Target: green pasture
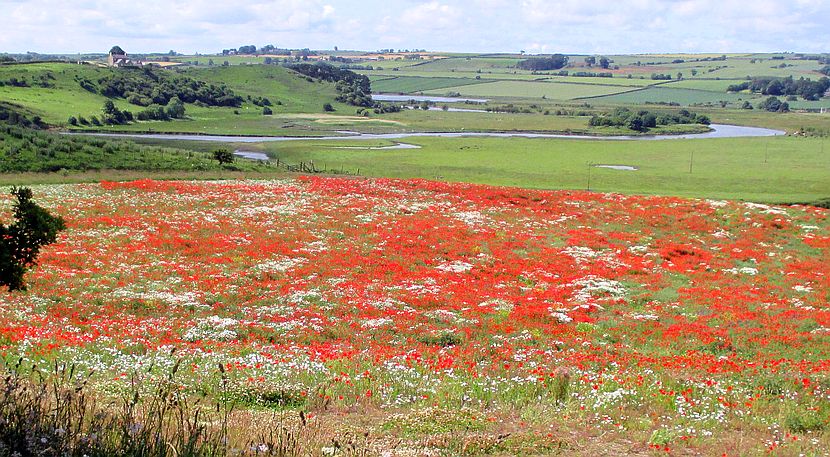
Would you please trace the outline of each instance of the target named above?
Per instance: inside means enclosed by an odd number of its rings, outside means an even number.
[[[82,116],[100,115],[102,107],[107,98],[82,89],[75,78],[85,78],[94,81],[109,74],[113,70],[93,66],[59,63],[39,63],[35,64],[0,66],[0,80],[6,81],[12,78],[27,81],[31,87],[14,87],[7,85],[0,87],[0,101],[7,102],[24,107],[27,111],[40,116],[46,122],[52,124],[61,124],[66,122],[69,116]],[[40,87],[33,84],[42,75],[48,75],[48,82],[52,87]],[[136,110],[124,100],[115,100],[116,105],[123,109]]]
[[[452,87],[430,92],[437,93],[457,92],[463,96],[490,97],[548,98],[558,100],[570,100],[580,98],[615,94],[632,89],[621,86],[603,86],[595,84],[562,83],[550,82],[498,81],[494,82],[473,85]]]
[[[374,143],[341,141],[335,142],[317,142],[313,141],[243,145],[248,150],[257,149],[288,163],[313,161],[318,168],[352,171],[366,176],[434,179],[533,188],[564,189],[587,189],[590,172],[590,188],[595,191],[733,199],[772,202],[812,201],[830,196],[830,142],[817,138],[776,137],[770,138],[646,141],[525,139],[521,138],[409,138],[400,141],[421,146],[421,149],[388,150],[367,149],[343,149],[344,146],[378,146]],[[588,164],[628,165],[638,167],[638,171],[622,171],[593,167]]]
[[[690,89],[708,91],[722,93],[726,93],[729,86],[742,83],[746,81],[745,79],[684,79],[683,80],[673,81],[660,86],[664,88],[679,89]]]
[[[552,75],[540,74],[535,74],[518,70],[512,70],[509,72],[502,72],[484,71],[480,73],[470,72],[440,71],[419,71],[418,66],[398,71],[393,71],[389,69],[361,70],[356,70],[356,73],[363,74],[372,77],[408,77],[443,78],[473,78],[478,77],[488,80],[510,80],[533,81],[547,80],[554,77]]]
[[[324,103],[332,103],[337,108],[353,110],[348,105],[335,103],[334,100],[337,95],[333,84],[325,82],[310,82],[304,77],[288,69],[278,66],[253,65],[247,66],[196,68],[188,69],[185,73],[196,79],[215,84],[224,84],[242,96],[248,95],[266,97],[275,105],[270,107],[276,113],[313,113],[320,112]],[[281,101],[283,105],[276,105],[277,101]]]
[[[451,58],[434,60],[417,66],[417,71],[431,72],[436,71],[440,72],[449,71],[463,72],[492,71],[503,72],[516,65],[522,59],[512,58],[488,57],[468,57],[464,58]]]
[[[591,103],[626,104],[667,103],[673,102],[685,105],[716,103],[723,101],[734,103],[741,100],[754,99],[758,97],[748,94],[733,94],[691,89],[665,87],[661,86],[630,92],[600,97],[591,99]]]
[[[391,77],[379,80],[372,81],[372,92],[395,93],[410,93],[474,84],[479,84],[486,81],[469,78],[445,78],[415,77],[408,76],[404,77]]]

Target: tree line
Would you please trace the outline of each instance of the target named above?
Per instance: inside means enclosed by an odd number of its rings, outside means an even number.
[[[543,71],[558,70],[567,66],[569,61],[569,57],[562,54],[554,54],[548,57],[537,57],[528,59],[518,62],[517,68],[524,70],[535,71]]]
[[[622,107],[616,109],[612,112],[595,115],[589,120],[589,125],[594,126],[606,126],[625,127],[638,132],[645,132],[652,128],[659,126],[682,124],[695,124],[710,125],[710,120],[707,116],[694,113],[684,109],[681,110],[676,113],[665,113],[653,112],[646,110],[633,111],[627,108]]]
[[[338,93],[336,100],[350,105],[369,108],[373,108],[377,105],[371,97],[371,83],[367,76],[358,74],[352,71],[320,62],[312,64],[304,63],[287,66],[291,69],[307,77],[324,81],[333,82]]]
[[[796,81],[792,76],[784,78],[779,78],[757,77],[743,83],[732,85],[727,88],[727,92],[738,92],[746,90],[764,95],[777,96],[800,96],[806,100],[819,100],[830,88],[830,79],[826,77],[821,78],[816,81],[809,79],[801,78]]]
[[[79,84],[86,90],[100,94],[110,98],[123,98],[132,104],[140,106],[161,105],[166,106],[174,97],[185,103],[201,104],[205,106],[215,106],[238,107],[242,105],[243,99],[224,85],[219,86],[196,80],[186,76],[164,71],[155,71],[149,68],[142,69],[123,69],[101,78],[95,84],[85,79],[79,80]]]

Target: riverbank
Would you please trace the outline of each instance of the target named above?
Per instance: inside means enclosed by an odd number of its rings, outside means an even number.
[[[608,136],[557,133],[519,132],[494,132],[480,131],[458,132],[408,132],[375,134],[346,131],[340,131],[341,136],[300,137],[296,136],[241,136],[164,133],[140,133],[66,132],[62,134],[162,140],[199,141],[230,143],[252,143],[318,140],[323,141],[358,140],[391,140],[422,137],[462,138],[468,137],[523,138],[573,139],[584,140],[651,140],[734,138],[780,136],[785,135],[784,131],[763,128],[721,124],[710,124],[710,132],[672,135],[630,135]]]

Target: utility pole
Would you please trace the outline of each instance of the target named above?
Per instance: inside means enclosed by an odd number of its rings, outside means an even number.
[[[689,168],[689,173],[691,174],[693,170],[693,169],[694,149],[692,149],[690,153]]]

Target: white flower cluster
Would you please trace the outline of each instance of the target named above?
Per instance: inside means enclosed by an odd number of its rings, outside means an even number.
[[[757,268],[749,267],[743,267],[739,268],[724,269],[723,271],[728,273],[735,274],[741,274],[753,276],[757,275],[759,272]]]
[[[466,272],[472,269],[473,265],[469,263],[458,260],[452,262],[444,263],[436,267],[438,270],[451,273],[461,273]]]
[[[239,321],[231,318],[224,318],[215,315],[207,318],[198,320],[196,326],[187,330],[183,336],[184,340],[192,342],[197,341],[231,341],[238,338],[238,333],[232,328],[239,325]]]
[[[291,257],[282,257],[282,258],[266,261],[253,266],[255,270],[266,273],[270,273],[285,272],[308,261],[308,259],[301,257],[289,258]]]

